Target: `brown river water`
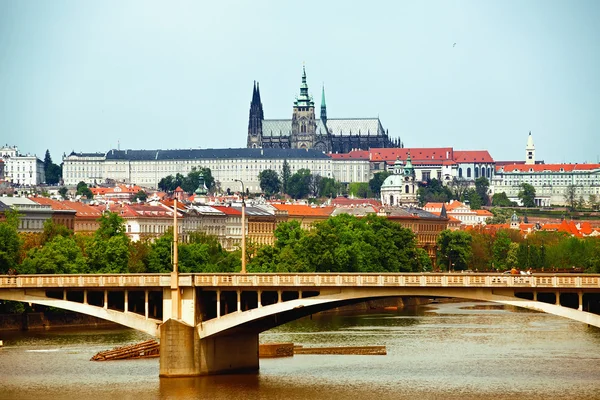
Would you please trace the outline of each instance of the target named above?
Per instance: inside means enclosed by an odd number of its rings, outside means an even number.
[[[158,359],[93,362],[88,360],[99,351],[148,339],[145,334],[126,329],[104,330],[69,330],[38,332],[0,332],[4,345],[0,352],[0,399],[247,399],[282,400],[305,399],[565,399],[600,399],[600,329],[550,315],[483,303],[445,303],[402,310],[318,315],[291,323],[261,334],[260,342],[292,342],[307,346],[353,346],[386,345],[387,356],[321,355],[296,355],[290,358],[260,359],[260,373],[252,375],[227,375],[192,378],[162,379],[158,377]]]

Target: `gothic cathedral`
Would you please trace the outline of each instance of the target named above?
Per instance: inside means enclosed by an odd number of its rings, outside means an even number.
[[[327,153],[347,153],[353,150],[375,148],[404,147],[399,139],[390,139],[387,132],[383,128],[379,118],[327,119],[324,87],[322,90],[320,116],[319,120],[315,118],[315,108],[313,98],[309,95],[305,69],[303,67],[302,82],[300,88],[300,94],[294,102],[292,119],[265,120],[260,95],[259,85],[256,81],[254,85],[249,117],[247,148],[275,148],[314,149]]]

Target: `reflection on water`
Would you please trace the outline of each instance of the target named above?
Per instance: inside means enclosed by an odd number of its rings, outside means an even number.
[[[99,351],[147,339],[147,335],[129,330],[55,331],[36,333],[0,333],[6,347],[0,350],[0,399],[81,398],[89,396],[95,398],[228,399],[309,399],[333,398],[378,399],[419,398],[479,399],[491,397],[503,399],[532,398],[537,399],[600,398],[600,330],[575,322],[545,314],[478,303],[450,303],[395,311],[354,314],[326,314],[303,319],[274,329],[261,335],[260,342],[292,342],[306,346],[353,346],[386,345],[388,356],[299,355],[289,358],[260,360],[260,373],[256,375],[233,375],[171,379],[158,379],[158,359],[99,362],[89,362],[90,357]]]

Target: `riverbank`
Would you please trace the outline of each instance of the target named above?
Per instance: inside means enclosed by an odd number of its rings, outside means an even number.
[[[25,312],[20,314],[0,314],[0,332],[5,331],[36,331],[54,329],[60,329],[77,327],[80,328],[113,328],[121,326],[112,322],[86,315],[73,312],[62,312],[58,313],[46,312]]]

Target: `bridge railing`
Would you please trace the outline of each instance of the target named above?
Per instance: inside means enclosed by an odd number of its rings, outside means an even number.
[[[345,286],[358,287],[364,286],[369,287],[377,286],[390,287],[406,286],[443,287],[526,287],[549,288],[600,288],[600,275],[582,274],[545,274],[525,275],[436,273],[378,274],[335,273],[314,274],[310,273],[302,274],[179,274],[179,286],[216,287],[335,287]],[[171,274],[117,274],[91,275],[36,275],[0,276],[0,288],[94,288],[171,287]]]

